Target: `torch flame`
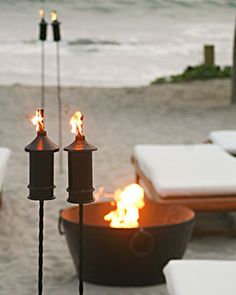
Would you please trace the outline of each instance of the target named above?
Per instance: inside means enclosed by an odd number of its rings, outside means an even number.
[[[76,111],[72,117],[71,116],[70,122],[71,128],[71,132],[76,134],[77,132],[79,135],[83,135],[83,118],[84,118],[81,112],[77,111],[77,113]]]
[[[45,13],[44,9],[40,9],[39,11],[39,15],[41,19],[44,19],[45,15]]]
[[[53,10],[50,12],[51,20],[53,21],[57,21],[58,18],[57,13],[55,10]]]
[[[110,227],[117,228],[135,228],[139,226],[138,219],[139,221],[139,209],[141,209],[145,206],[144,199],[144,191],[142,187],[137,184],[132,184],[125,187],[124,190],[120,190],[120,189],[115,192],[116,210],[112,211],[104,216],[104,220],[110,222]]]
[[[36,126],[36,131],[41,132],[39,131],[44,131],[44,121],[43,110],[37,110],[35,115],[31,120],[32,123],[34,123],[32,124]]]

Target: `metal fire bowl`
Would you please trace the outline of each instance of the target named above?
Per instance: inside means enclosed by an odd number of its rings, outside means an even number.
[[[103,216],[115,208],[108,203],[98,203],[84,206],[84,280],[91,283],[110,286],[143,286],[159,284],[164,282],[164,278],[162,270],[169,260],[182,258],[189,240],[191,236],[194,225],[194,211],[183,207],[171,205],[160,205],[151,201],[145,200],[145,207],[140,212],[139,228],[125,229],[110,228],[108,223],[103,220]],[[59,220],[59,230],[61,234],[65,234],[69,249],[76,267],[78,274],[79,227],[78,222],[79,208],[77,206],[61,210]]]

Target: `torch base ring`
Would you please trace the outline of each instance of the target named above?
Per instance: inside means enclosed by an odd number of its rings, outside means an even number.
[[[92,199],[86,200],[76,201],[68,197],[66,200],[68,202],[74,204],[86,204],[93,203],[95,200],[94,196]]]
[[[48,201],[53,200],[57,197],[54,196],[50,197],[43,197],[41,198],[37,197],[29,196],[27,197],[29,200],[36,201]]]

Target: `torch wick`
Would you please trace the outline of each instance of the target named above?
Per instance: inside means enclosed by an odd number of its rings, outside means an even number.
[[[85,136],[80,134],[79,132],[76,136],[76,140],[78,140],[83,141],[85,138]]]
[[[41,130],[36,133],[40,136],[42,136],[46,135],[46,131],[45,130]]]

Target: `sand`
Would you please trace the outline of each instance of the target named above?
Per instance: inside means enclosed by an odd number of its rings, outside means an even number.
[[[68,121],[73,112],[79,108],[86,115],[85,131],[88,140],[99,148],[94,157],[94,180],[96,188],[103,184],[108,191],[112,191],[133,181],[134,177],[133,169],[130,163],[130,158],[134,145],[138,143],[198,143],[206,139],[209,132],[215,129],[234,129],[236,125],[236,107],[229,104],[230,80],[199,82],[175,85],[166,85],[138,88],[103,89],[95,88],[64,88],[62,92],[63,102],[63,141],[65,145],[71,141],[73,137],[69,130]],[[28,119],[39,106],[40,89],[36,87],[27,87],[16,85],[9,87],[0,87],[0,145],[9,147],[13,152],[5,180],[3,206],[0,211],[0,294],[9,295],[13,294],[24,295],[36,294],[37,282],[37,227],[38,203],[27,200],[28,168],[28,156],[24,151],[24,146],[34,138],[35,132]],[[77,284],[74,267],[64,238],[58,234],[57,225],[58,213],[61,208],[69,205],[65,202],[66,194],[65,190],[67,181],[66,168],[66,154],[64,154],[64,164],[65,170],[63,174],[58,174],[58,155],[56,159],[56,168],[55,183],[57,187],[56,192],[57,200],[46,203],[45,224],[45,294],[58,295],[76,294]],[[236,240],[228,237],[209,238],[193,239],[189,244],[185,258],[236,259]],[[168,294],[165,285],[142,288],[111,288],[85,284],[86,294],[123,294],[127,295],[136,294],[147,294],[164,295]],[[57,103],[54,88],[48,88],[46,92],[47,96],[46,113],[46,128],[51,139],[57,142]],[[204,221],[213,220],[216,224],[227,220],[231,217],[224,215],[206,217]]]

